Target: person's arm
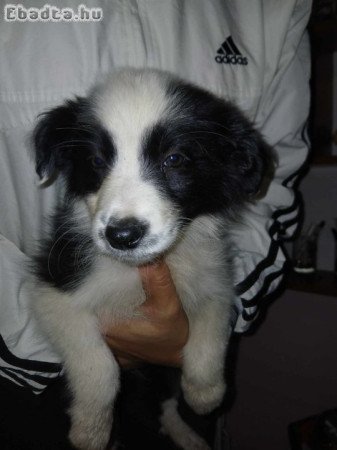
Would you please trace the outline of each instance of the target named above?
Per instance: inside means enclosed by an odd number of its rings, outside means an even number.
[[[51,349],[44,337],[39,333],[37,325],[32,316],[29,305],[29,299],[32,294],[28,282],[26,268],[28,261],[27,256],[23,253],[11,242],[0,234],[0,338],[0,377],[10,381],[22,388],[27,388],[37,394],[43,391],[53,378],[58,377],[62,369],[57,356]]]
[[[261,304],[278,286],[285,270],[285,258],[282,248],[282,239],[292,237],[299,221],[300,209],[300,197],[294,186],[308,153],[308,141],[306,135],[306,126],[309,114],[310,94],[309,84],[310,74],[310,57],[308,37],[304,31],[308,16],[308,8],[293,17],[279,58],[278,67],[261,100],[256,118],[257,124],[268,142],[274,149],[277,154],[278,160],[274,178],[265,197],[250,207],[244,218],[244,226],[235,230],[234,237],[236,249],[235,255],[237,306],[238,316],[234,331],[242,332],[248,329],[259,312]]]

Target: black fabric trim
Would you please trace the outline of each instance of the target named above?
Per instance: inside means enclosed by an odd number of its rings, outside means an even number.
[[[282,242],[288,241],[293,239],[293,237],[291,236],[287,236],[286,231],[293,225],[297,225],[294,234],[296,234],[296,231],[301,222],[303,215],[303,213],[302,208],[299,208],[297,213],[293,218],[288,220],[281,223],[280,224],[280,230],[279,235]]]
[[[301,217],[301,208],[302,204],[301,199],[301,195],[297,189],[298,182],[305,173],[308,167],[308,159],[307,157],[303,164],[294,172],[282,181],[281,186],[288,187],[289,182],[296,178],[293,186],[292,186],[295,196],[292,205],[283,209],[279,209],[272,214],[272,218],[274,221],[269,230],[269,235],[273,238],[274,234],[277,232],[281,234],[289,227],[297,222]],[[241,282],[235,288],[237,294],[240,295],[249,289],[258,279],[265,268],[269,265],[271,266],[274,262],[277,254],[277,251],[275,254],[275,246],[278,246],[277,241],[272,241],[266,258],[260,262],[250,274]],[[294,218],[284,222],[278,222],[277,219],[284,215],[287,215],[297,210],[295,209],[299,209],[299,213]],[[242,314],[245,320],[251,320],[256,316],[257,312],[251,315],[250,315],[244,310]],[[307,126],[304,126],[302,132],[302,137],[309,147],[309,142],[307,142],[305,131]],[[279,238],[286,240],[280,234]],[[275,258],[272,258],[273,254]]]
[[[300,168],[290,175],[281,183],[283,186],[287,187],[288,183],[298,176],[303,172],[303,166],[300,167]]]
[[[286,230],[287,229],[291,226],[297,223],[299,220],[301,213],[299,212],[295,217],[289,220],[282,223],[282,230]]]
[[[289,214],[295,211],[299,207],[300,203],[298,195],[295,192],[295,197],[293,202],[291,206],[288,207],[283,209],[279,209],[273,213],[272,218],[272,219],[276,220],[277,219],[283,215]]]
[[[38,390],[40,389],[35,389],[35,387],[31,385],[26,381],[23,379],[12,373],[6,368],[2,366],[0,368],[0,374],[2,370],[3,374],[4,373],[13,380],[15,380],[21,387],[30,389],[31,390]]]
[[[20,358],[12,354],[7,347],[1,335],[0,336],[0,357],[7,363],[14,366],[27,370],[51,373],[60,372],[62,367],[60,363],[42,362],[34,360],[29,360]]]
[[[259,278],[261,274],[266,268],[271,266],[274,264],[280,245],[277,240],[272,240],[268,254],[263,260],[259,262],[255,268],[243,281],[236,285],[235,289],[236,295],[241,295],[253,286]],[[292,205],[286,208],[275,211],[272,217],[274,221],[268,232],[272,239],[276,233],[284,232],[287,228],[294,224],[299,220],[300,212],[294,218],[284,222],[278,222],[277,219],[283,215],[289,214],[299,209],[300,205],[299,197],[296,192]]]
[[[262,272],[268,267],[273,265],[276,259],[280,246],[278,242],[274,240],[272,240],[267,257],[257,264],[255,268],[243,281],[236,285],[235,289],[236,295],[241,295],[249,289],[253,285],[254,285],[259,278]]]
[[[302,138],[305,143],[307,146],[309,151],[308,152],[306,160],[303,163],[299,168],[285,179],[283,180],[282,185],[286,187],[288,187],[288,183],[296,178],[298,178],[294,181],[294,185],[292,188],[296,189],[300,180],[301,180],[308,170],[309,169],[310,147],[310,141],[306,133],[308,121],[307,120],[307,124],[303,127],[302,133]]]
[[[9,367],[6,367],[0,366],[0,369],[6,369],[6,371],[9,371],[22,376],[27,380],[31,380],[35,382],[44,386],[46,386],[54,379],[46,377],[40,375],[34,374],[17,369]]]
[[[280,223],[276,221],[270,227],[268,232],[271,238],[274,238],[274,235],[279,233],[280,229]]]
[[[259,308],[258,307],[261,301],[265,301],[267,298],[272,297],[274,291],[270,292],[264,297],[270,286],[273,281],[286,273],[288,264],[286,260],[281,270],[274,272],[266,277],[265,281],[268,281],[267,285],[265,282],[261,289],[253,298],[254,303],[250,306],[256,308],[253,313],[249,313],[244,308],[242,312],[242,317],[246,322],[250,322],[254,321],[257,316],[259,312]],[[245,299],[241,299],[242,303],[245,302],[247,303],[251,301]],[[276,287],[275,291],[278,289]]]
[[[241,299],[242,304],[244,308],[254,307],[258,305],[262,297],[267,293],[270,286],[273,281],[285,273],[286,266],[286,262],[285,262],[281,269],[277,271],[273,272],[269,274],[265,277],[264,282],[261,288],[257,294],[256,294],[249,300],[242,298]]]
[[[260,308],[256,306],[251,306],[256,308],[254,312],[249,314],[245,308],[242,312],[242,318],[247,322],[251,322],[255,320],[260,310]],[[259,297],[258,302],[257,300],[258,305],[261,301],[266,301],[267,299],[273,295],[274,291],[273,291],[269,293],[264,297]],[[280,274],[278,271],[278,276],[280,276],[285,275],[286,269],[284,269]],[[261,294],[261,296],[265,295],[265,292]],[[277,280],[277,277],[273,278]],[[283,280],[279,281],[282,282],[282,281]]]
[[[254,321],[259,312],[258,307],[253,313],[249,314],[247,311],[243,310],[242,313],[242,317],[246,322],[250,322]]]

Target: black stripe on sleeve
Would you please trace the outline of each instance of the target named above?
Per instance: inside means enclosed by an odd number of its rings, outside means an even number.
[[[0,369],[0,374],[1,372],[1,371],[18,384],[22,387],[27,388],[30,390],[39,390],[39,388],[36,388],[23,379],[12,373],[6,368],[1,366]]]
[[[254,307],[256,308],[253,313],[248,313],[248,311],[244,309],[242,312],[242,317],[246,322],[250,322],[254,321],[258,314],[260,310],[260,308],[258,307]],[[259,305],[262,300],[264,302],[266,301],[274,295],[274,291],[271,292],[266,295],[264,294],[261,295],[265,295],[262,299],[260,296],[259,301]],[[278,276],[282,276],[285,273],[286,269],[277,272],[278,274]],[[276,279],[277,279],[277,277],[273,278]],[[277,289],[278,288],[274,289],[277,290]],[[268,288],[269,290],[269,285]]]
[[[282,185],[286,187],[288,187],[288,185],[289,183],[303,172],[303,168],[301,167],[284,180],[283,179]]]
[[[280,223],[278,221],[274,221],[274,222],[269,229],[268,233],[272,239],[276,239],[274,238],[275,234],[277,236],[280,231]]]
[[[13,366],[15,366],[25,370],[29,370],[39,372],[44,372],[51,373],[60,372],[62,366],[58,363],[44,362],[33,360],[29,360],[20,358],[12,354],[8,349],[1,335],[0,336],[0,357],[7,363]]]
[[[299,207],[300,203],[299,198],[297,194],[295,194],[294,200],[291,206],[287,207],[288,208],[279,209],[274,212],[272,216],[272,219],[276,220],[283,215],[286,215],[291,213],[295,211]]]
[[[274,265],[280,245],[277,240],[273,240],[273,236],[277,233],[283,234],[287,228],[296,223],[297,223],[301,215],[301,212],[291,219],[282,223],[276,220],[283,215],[289,214],[295,211],[299,208],[301,204],[297,195],[295,197],[293,204],[289,207],[275,211],[271,218],[275,220],[274,221],[269,230],[269,234],[272,238],[271,244],[267,256],[261,261],[257,265],[249,275],[241,282],[236,285],[235,291],[237,295],[241,295],[253,286],[260,276],[263,271],[268,267]]]
[[[294,200],[291,206],[281,209],[277,209],[271,216],[274,221],[269,230],[269,235],[273,238],[276,233],[278,234],[277,238],[284,239],[283,235],[287,227],[289,227],[299,221],[301,214],[302,204],[301,195],[297,189],[296,190],[298,182],[305,173],[308,167],[308,159],[307,157],[303,164],[295,171],[282,181],[281,185],[285,187],[295,178],[297,178],[292,189],[294,193]],[[275,255],[275,241],[272,240],[268,253],[268,254],[243,281],[236,286],[236,294],[241,295],[249,289],[258,279],[263,270],[269,265],[273,265],[276,257],[277,251]],[[282,216],[290,214],[297,209],[299,209],[299,212],[296,217],[282,223],[277,220]],[[303,141],[306,142],[305,135],[306,126],[303,127],[302,135]],[[273,254],[275,258],[272,258]]]
[[[253,313],[249,314],[247,311],[243,310],[242,313],[242,318],[247,322],[251,322],[255,319],[258,314],[259,310],[257,308]]]
[[[47,386],[53,379],[53,378],[41,376],[42,375],[32,374],[18,369],[0,366],[2,370],[3,369],[6,369],[6,371],[19,375],[23,377],[28,380],[31,380],[35,382],[44,386]]]
[[[243,281],[236,285],[235,289],[236,295],[241,295],[245,292],[252,286],[254,285],[259,278],[262,272],[268,267],[273,265],[276,259],[280,246],[278,242],[272,239],[267,257],[258,263],[255,268]]]
[[[253,306],[258,306],[259,302],[261,299],[268,291],[272,282],[279,277],[285,273],[286,266],[286,262],[285,262],[281,269],[277,271],[271,273],[266,276],[264,280],[263,284],[260,290],[249,300],[242,298],[241,299],[242,304],[244,308],[255,307]]]
[[[294,218],[290,219],[289,220],[282,223],[282,229],[285,230],[294,225],[298,222],[301,215],[300,211]]]
[[[306,173],[309,167],[309,160],[307,157],[306,159],[302,165],[294,172],[287,177],[287,178],[283,180],[282,185],[288,188],[288,184],[293,180],[294,180],[294,185],[292,186],[297,187],[298,183],[303,177]],[[310,142],[309,144],[307,137],[306,139],[305,133],[302,133],[302,138],[304,142],[306,142],[307,146],[310,147]],[[304,127],[303,131],[305,131],[306,127]],[[293,179],[298,178],[295,180]]]

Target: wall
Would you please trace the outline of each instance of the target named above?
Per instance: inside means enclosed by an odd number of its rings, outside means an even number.
[[[337,318],[337,298],[286,291],[283,296],[270,306],[266,319],[252,336],[245,336],[240,339],[236,375],[236,385],[237,395],[232,408],[228,414],[228,428],[232,443],[232,450],[290,450],[287,433],[287,426],[292,422],[337,406],[337,359],[336,354],[337,332],[336,322]]]
[[[310,171],[301,184],[301,190],[305,204],[305,226],[312,222],[317,223],[322,220],[326,221],[325,227],[321,232],[318,249],[318,257],[317,261],[319,269],[328,270],[333,270],[334,264],[334,242],[331,230],[332,226],[337,226],[334,222],[337,218],[337,166],[313,166]]]
[[[337,53],[335,52],[333,56],[333,120],[332,127],[333,127],[332,131],[333,133],[337,133]],[[337,156],[337,141],[335,141],[333,145],[333,154]]]

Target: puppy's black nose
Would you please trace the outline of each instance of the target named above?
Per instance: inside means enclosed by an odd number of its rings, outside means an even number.
[[[108,225],[105,231],[106,238],[109,243],[112,247],[117,249],[124,250],[132,249],[138,246],[147,229],[147,225],[137,219],[131,218],[120,220],[110,220]]]

